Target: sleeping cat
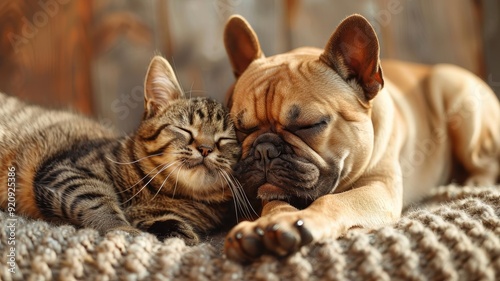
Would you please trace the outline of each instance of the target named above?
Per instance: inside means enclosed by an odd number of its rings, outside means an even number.
[[[239,157],[240,151],[231,120],[221,104],[206,98],[186,99],[168,62],[158,55],[151,62],[145,80],[145,111],[142,122],[134,134],[124,137],[117,137],[114,133],[92,120],[69,112],[49,110],[36,106],[29,106],[12,97],[0,94],[0,207],[4,210],[14,206],[16,214],[56,222],[67,222],[79,226],[93,228],[103,233],[113,230],[122,230],[135,235],[142,230],[155,234],[161,239],[171,236],[179,236],[189,244],[197,243],[200,235],[219,228],[234,216],[234,211],[248,212],[241,188],[231,175],[232,167]],[[11,203],[13,194],[8,194],[8,182],[15,182],[15,202]]]

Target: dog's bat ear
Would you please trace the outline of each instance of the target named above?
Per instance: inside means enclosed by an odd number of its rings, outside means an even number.
[[[373,99],[382,88],[384,84],[382,72],[379,59],[379,43],[375,31],[369,22],[362,16],[357,14],[348,17],[340,23],[328,42],[320,59],[331,67],[345,80],[355,79],[359,85],[363,88],[366,98],[369,100]]]
[[[259,58],[264,57],[259,43],[258,38],[248,22],[242,17],[238,15],[232,15],[226,24],[224,32],[224,44],[232,66],[235,77],[238,78],[254,60]]]

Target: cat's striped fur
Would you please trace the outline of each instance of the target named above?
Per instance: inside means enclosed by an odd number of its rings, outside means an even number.
[[[113,132],[94,121],[76,114],[63,111],[47,110],[37,106],[26,105],[15,98],[0,94],[0,206],[5,209],[7,205],[7,176],[9,167],[16,167],[16,214],[58,222],[69,222],[79,226],[95,228],[101,232],[120,229],[136,234],[141,230],[152,232],[161,238],[168,236],[180,236],[190,243],[196,243],[199,235],[221,227],[227,216],[234,216],[234,211],[230,210],[234,200],[243,205],[242,193],[231,176],[232,166],[238,159],[240,151],[235,135],[232,122],[221,104],[206,98],[185,99],[173,72],[167,61],[157,56],[151,62],[145,82],[145,112],[143,120],[135,133],[125,137],[117,137]],[[231,191],[236,192],[234,198]]]

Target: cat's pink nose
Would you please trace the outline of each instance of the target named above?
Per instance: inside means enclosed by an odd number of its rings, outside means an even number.
[[[203,145],[198,146],[198,150],[202,155],[204,157],[208,156],[212,151],[213,153],[213,148],[212,146],[201,144]]]

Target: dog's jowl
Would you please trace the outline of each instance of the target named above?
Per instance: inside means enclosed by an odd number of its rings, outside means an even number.
[[[352,227],[375,227],[394,222],[400,217],[404,205],[419,199],[431,188],[448,182],[457,176],[457,165],[467,174],[462,177],[466,185],[491,185],[498,181],[500,161],[500,105],[492,90],[480,79],[466,70],[450,65],[427,66],[395,61],[380,61],[378,40],[372,27],[366,19],[354,14],[341,22],[323,49],[301,48],[288,53],[265,57],[253,30],[243,18],[234,15],[227,23],[224,36],[227,51],[237,80],[227,99],[242,146],[242,157],[236,168],[236,174],[250,197],[257,198],[262,204],[262,216],[253,222],[241,222],[226,236],[225,251],[229,258],[241,261],[253,260],[263,254],[287,255],[296,251],[303,245],[328,237],[339,237]]]

